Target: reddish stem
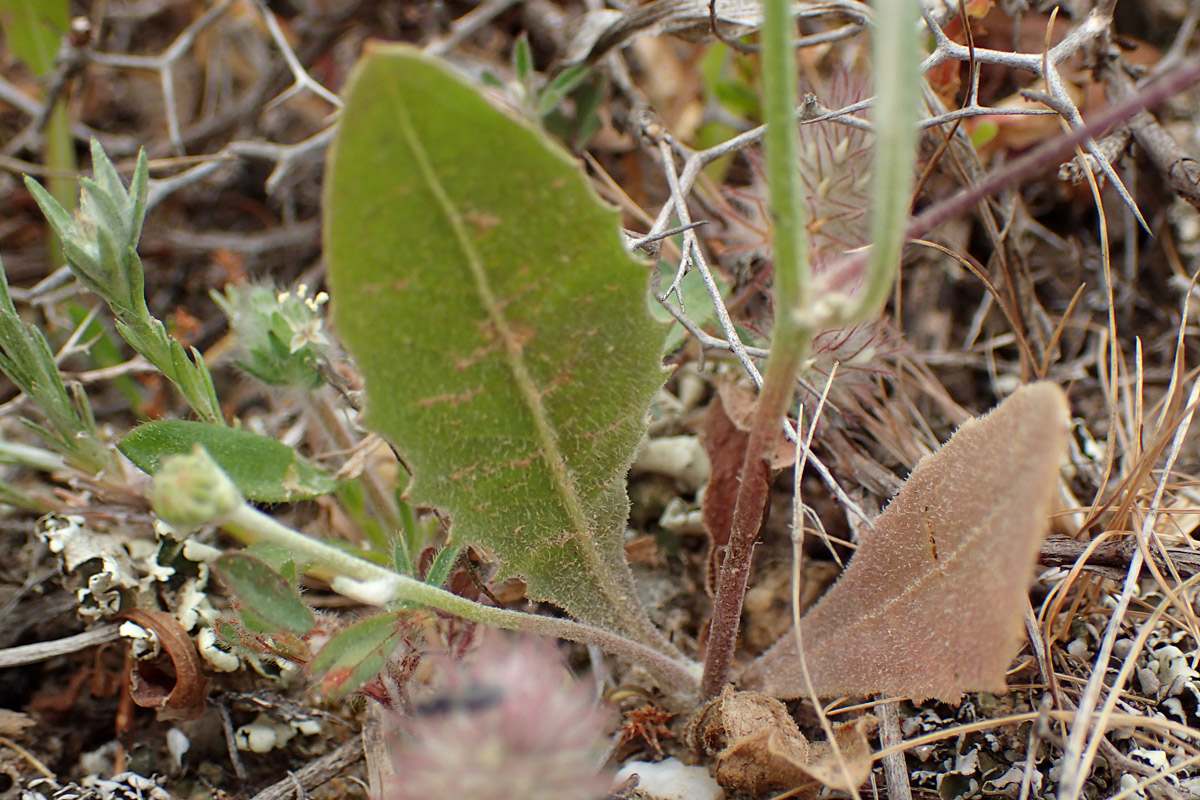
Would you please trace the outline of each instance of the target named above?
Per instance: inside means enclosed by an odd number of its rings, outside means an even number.
[[[801,355],[809,350],[805,341],[793,343],[794,358],[773,358],[769,360],[740,475],[738,493],[733,514],[730,536],[717,580],[717,588],[701,686],[701,699],[716,697],[728,681],[735,648],[754,547],[767,516],[770,496],[771,470],[766,456],[775,441],[786,410],[793,397],[794,379]]]

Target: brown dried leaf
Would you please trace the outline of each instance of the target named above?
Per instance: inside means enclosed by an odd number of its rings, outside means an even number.
[[[210,681],[202,672],[202,665],[194,644],[177,620],[166,612],[133,609],[123,612],[120,616],[156,634],[163,651],[157,658],[137,662],[130,676],[132,701],[138,706],[155,709],[157,718],[161,721],[190,720],[199,718],[204,712],[206,696]]]
[[[851,791],[867,780],[870,774],[872,752],[866,737],[877,727],[877,720],[869,716],[838,726],[834,730],[849,777],[849,784],[829,744],[825,742],[810,744],[799,730],[796,723],[779,700],[757,692],[739,692],[727,685],[722,693],[702,710],[690,727],[687,738],[693,747],[716,759],[716,779],[725,789],[746,791],[756,795],[791,791],[805,784],[813,784],[812,792],[790,795],[800,797],[815,795],[818,783],[843,791]]]
[[[963,691],[1005,692],[1005,672],[1020,643],[1027,592],[1040,542],[1047,530],[1050,505],[1065,448],[1069,413],[1065,395],[1057,386],[1043,382],[1023,387],[988,415],[965,423],[941,450],[918,463],[902,490],[874,523],[874,532],[864,534],[856,555],[840,580],[802,621],[807,665],[819,696],[883,694],[956,702]],[[745,672],[743,685],[782,698],[808,696],[796,655],[795,636],[789,632]]]
[[[837,791],[851,792],[869,779],[872,768],[873,754],[868,739],[879,727],[879,719],[869,714],[849,722],[833,725],[833,731],[840,753],[840,759],[828,742],[813,743],[810,755],[810,760],[805,769],[808,774],[822,784]]]
[[[785,791],[809,780],[799,765],[807,763],[809,755],[809,744],[781,701],[753,692],[737,692],[727,685],[719,697],[711,701],[698,715],[689,733],[689,739],[696,748],[715,758],[717,763],[716,780],[726,789],[741,789],[755,794]]]

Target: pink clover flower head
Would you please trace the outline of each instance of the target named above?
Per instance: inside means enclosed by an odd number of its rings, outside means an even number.
[[[399,718],[396,734],[389,744],[396,778],[384,795],[389,800],[427,800],[431,798],[471,798],[475,800],[559,800],[566,797],[588,800],[603,797],[611,781],[597,770],[606,746],[605,715],[592,699],[588,690],[571,679],[554,645],[541,639],[513,639],[492,633],[464,661],[443,661],[430,685],[413,691],[411,714]]]

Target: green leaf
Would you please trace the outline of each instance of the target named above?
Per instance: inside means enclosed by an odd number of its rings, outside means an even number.
[[[402,632],[398,613],[387,613],[366,618],[336,633],[313,659],[310,666],[312,677],[318,680],[321,694],[326,698],[335,699],[354,691],[375,676],[382,669],[401,638]]]
[[[298,564],[297,554],[290,549],[272,541],[259,541],[245,547],[241,552],[259,559],[281,575],[288,581],[294,583],[298,580],[298,576],[313,565],[310,558],[302,557]]]
[[[437,506],[452,517],[449,545],[481,544],[500,559],[502,576],[523,575],[531,598],[550,601],[582,619],[671,652],[639,606],[621,541],[629,505],[623,479],[645,428],[647,408],[665,378],[660,361],[665,329],[649,315],[646,266],[626,254],[619,237],[618,214],[598,199],[570,157],[534,128],[499,112],[442,66],[408,47],[376,47],[352,73],[341,128],[330,156],[324,196],[326,252],[335,326],[363,372],[367,392],[366,423],[393,443],[415,473],[408,498],[416,506]]]
[[[0,27],[3,31],[7,48],[24,62],[38,76],[46,75],[52,69],[61,37],[68,30],[68,0],[0,0]]]
[[[202,445],[248,499],[263,502],[291,502],[330,493],[337,489],[338,481],[297,454],[291,447],[267,437],[210,423],[178,420],[159,420],[137,427],[118,442],[118,448],[136,465],[149,474],[156,474],[166,456],[191,453],[196,444]]]
[[[513,61],[518,82],[523,86],[528,87],[528,83],[533,72],[532,53],[526,36],[523,35],[516,40]]]
[[[537,115],[544,116],[548,114],[579,84],[588,77],[590,67],[585,64],[579,64],[567,68],[550,82],[543,90],[538,100]]]
[[[548,93],[552,93],[560,97],[567,95],[587,77],[590,71],[590,66],[586,64],[578,64],[567,68],[548,83],[544,91]]]
[[[446,547],[438,551],[429,569],[425,582],[436,587],[443,587],[451,571],[462,552],[462,547]]]
[[[307,634],[313,629],[315,622],[312,611],[305,605],[299,593],[291,583],[261,560],[244,553],[226,553],[213,562],[212,569],[235,597],[244,624],[251,630],[261,633],[287,632],[299,635]]]
[[[393,544],[393,565],[395,569],[399,574],[411,576],[414,574],[415,570],[405,535],[401,532],[396,538]]]

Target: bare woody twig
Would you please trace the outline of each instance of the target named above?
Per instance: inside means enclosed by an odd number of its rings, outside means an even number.
[[[159,73],[165,104],[169,137],[177,152],[182,154],[184,150],[181,135],[176,97],[175,74],[175,65],[190,49],[201,32],[219,18],[232,4],[234,0],[224,0],[211,8],[178,36],[164,52],[155,56],[95,53],[89,58],[92,63],[113,67],[144,69]]]
[[[912,800],[912,794],[909,774],[904,752],[894,752],[882,757],[889,800]],[[886,749],[898,744],[902,741],[899,719],[898,701],[891,701],[878,704],[875,708],[881,720],[880,737],[881,747]]]
[[[363,755],[363,745],[361,737],[354,736],[335,750],[311,762],[306,766],[255,795],[252,800],[285,800],[299,797],[297,785],[306,792],[323,785],[360,760]]]
[[[118,625],[109,625],[53,641],[19,646],[0,650],[0,669],[36,663],[58,656],[78,652],[87,648],[114,641],[118,638]]]
[[[1124,539],[1107,541],[1094,547],[1085,564],[1084,568],[1117,580],[1123,579],[1127,571],[1137,544],[1131,536]],[[1069,567],[1077,562],[1084,554],[1090,543],[1065,537],[1052,537],[1043,542],[1038,562],[1042,567]],[[1161,571],[1169,570],[1168,558],[1181,578],[1186,579],[1200,573],[1200,552],[1189,548],[1165,548],[1165,554],[1151,550],[1152,558]],[[1143,577],[1150,577],[1148,566]]]
[[[1200,208],[1200,162],[1188,155],[1149,111],[1141,111],[1133,116],[1127,124],[1131,132],[1154,165],[1177,195],[1195,207]],[[1130,74],[1125,60],[1114,54],[1113,58],[1106,60],[1104,70],[1110,101],[1118,102],[1136,94],[1139,90]]]
[[[1139,112],[1155,106],[1200,80],[1200,55],[1183,62],[1178,69],[1151,82],[1141,91],[1104,110],[1083,127],[1040,145],[1023,156],[997,169],[976,185],[966,187],[952,196],[931,206],[911,221],[906,232],[907,239],[916,239],[970,209],[976,204],[1029,177],[1052,169],[1070,156],[1078,145],[1100,132],[1129,119]],[[868,257],[866,252],[861,251],[848,254],[830,270],[861,270]]]

